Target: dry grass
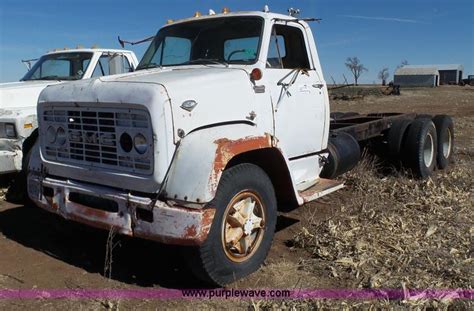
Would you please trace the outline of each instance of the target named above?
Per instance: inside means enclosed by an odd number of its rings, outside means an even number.
[[[303,248],[311,254],[311,258],[302,261],[301,265],[304,270],[315,271],[324,267],[331,276],[340,281],[341,287],[358,288],[472,288],[474,266],[472,240],[474,233],[473,187],[473,168],[471,159],[462,159],[450,170],[438,173],[431,179],[420,181],[401,176],[382,176],[376,171],[374,160],[366,157],[358,167],[345,176],[349,200],[342,202],[341,210],[328,222],[306,225],[293,239],[294,247]],[[430,301],[416,300],[396,303],[437,307],[448,306],[452,301]],[[388,302],[377,301],[377,306],[382,307]]]
[[[381,111],[394,111],[441,114],[447,113],[455,117],[456,162],[449,170],[437,172],[430,181],[414,181],[402,174],[384,175],[375,169],[373,159],[365,159],[356,169],[342,177],[347,187],[343,190],[301,208],[301,222],[277,234],[286,239],[291,236],[292,248],[273,248],[273,252],[284,252],[284,256],[274,255],[260,271],[231,285],[237,288],[409,288],[472,288],[474,282],[473,243],[474,229],[473,194],[474,142],[472,135],[474,128],[474,88],[445,87],[433,89],[402,90],[402,96],[380,96],[368,94],[362,101],[331,101],[332,111],[357,111],[361,113]],[[191,301],[125,300],[85,300],[77,301],[55,300],[15,301],[5,305],[10,309],[184,309],[294,310],[305,309],[343,310],[392,309],[396,310],[433,308],[461,310],[474,309],[472,301],[446,300],[406,300],[399,301],[377,300],[362,301],[358,300],[295,300],[291,301],[271,300],[195,300]],[[38,271],[24,264],[19,274],[16,267],[11,268],[1,281],[11,287],[14,281],[9,275],[25,280],[26,287],[35,284]],[[78,269],[69,264],[55,265],[53,260],[47,261],[43,255],[41,269],[63,269],[64,273],[55,275],[48,283],[50,288],[63,286],[64,276]],[[79,278],[78,284],[89,284],[103,288],[127,288],[132,285],[105,277],[91,284],[91,273],[87,273],[84,278]],[[103,276],[110,276],[112,253],[116,240],[110,237]],[[17,248],[19,263],[26,254]]]
[[[117,234],[117,230],[115,227],[111,227],[109,231],[106,243],[106,249],[104,261],[104,271],[103,273],[106,278],[111,279],[112,275],[113,254],[113,250],[118,246],[120,246],[120,241],[114,242],[114,240]]]

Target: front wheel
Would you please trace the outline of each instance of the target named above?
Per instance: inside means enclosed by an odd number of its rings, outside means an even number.
[[[252,164],[241,164],[224,171],[215,197],[211,204],[217,209],[207,240],[199,247],[192,250],[192,254],[187,259],[193,272],[201,279],[211,284],[223,285],[233,282],[257,270],[265,259],[270,249],[274,234],[276,222],[277,204],[274,190],[268,175],[259,167]]]

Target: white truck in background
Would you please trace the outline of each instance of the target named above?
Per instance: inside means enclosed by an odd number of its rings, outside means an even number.
[[[80,80],[130,72],[137,66],[138,61],[133,51],[110,49],[83,48],[79,49],[69,49],[50,52],[40,58],[19,82],[7,83],[0,84],[0,176],[10,173],[20,172],[26,159],[23,155],[27,154],[37,139],[37,103],[39,94],[47,86],[64,82]]]
[[[169,22],[156,35],[133,73],[48,87],[41,93],[38,106],[40,146],[33,149],[28,174],[28,195],[37,205],[64,218],[107,230],[114,229],[121,234],[189,247],[186,258],[197,277],[211,283],[222,285],[235,281],[258,269],[266,257],[273,239],[278,210],[288,210],[342,188],[342,182],[333,178],[352,168],[360,159],[361,147],[374,145],[389,158],[399,161],[416,176],[423,178],[430,176],[435,168],[445,168],[451,158],[453,145],[453,125],[450,117],[394,113],[378,113],[363,115],[331,115],[327,89],[312,33],[306,19],[268,12],[267,8],[262,12],[222,12]]]

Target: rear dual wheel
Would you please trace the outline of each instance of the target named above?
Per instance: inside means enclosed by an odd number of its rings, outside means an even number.
[[[438,140],[437,151],[437,167],[441,169],[445,169],[451,161],[453,153],[454,143],[454,126],[452,118],[446,115],[438,115],[433,118],[433,123],[435,124],[437,133]]]
[[[420,118],[421,119],[416,119],[412,122],[407,131],[407,135],[403,145],[402,161],[405,167],[411,170],[414,175],[419,178],[424,179],[431,175],[436,165],[437,145],[437,134],[435,125],[430,119]]]
[[[431,119],[431,115],[419,115],[415,120],[403,119],[394,122],[388,134],[388,152],[391,157],[401,159],[404,167],[409,168],[416,177],[424,179],[431,175],[433,171],[436,167],[443,169],[447,167],[452,158],[454,142],[454,131],[452,118],[446,115],[438,115]]]

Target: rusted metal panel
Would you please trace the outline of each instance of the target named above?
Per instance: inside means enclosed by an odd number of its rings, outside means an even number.
[[[235,140],[231,140],[226,138],[222,138],[215,141],[214,142],[217,146],[211,175],[209,181],[209,189],[213,196],[215,194],[221,175],[230,160],[237,155],[254,150],[265,148],[272,148],[272,137],[268,134],[261,136],[249,136]]]
[[[197,209],[192,209],[176,206],[171,206],[164,202],[144,197],[134,196],[119,190],[98,186],[69,181],[58,180],[47,177],[43,178],[37,173],[30,173],[28,177],[30,198],[39,206],[50,212],[58,214],[65,218],[99,228],[108,230],[113,227],[121,234],[149,239],[169,244],[190,245],[199,245],[206,239],[214,218],[215,210],[211,208]],[[118,204],[118,212],[108,212],[92,206],[88,206],[70,201],[70,193],[78,193],[95,198],[105,198]],[[153,216],[148,222],[137,217],[137,208],[149,211]],[[53,195],[48,197],[41,193],[43,187],[53,188]],[[38,189],[39,193],[33,193],[32,188]]]
[[[268,148],[272,147],[272,142],[271,135],[267,134],[261,136],[250,136],[242,138],[235,140],[231,140],[226,138],[222,138],[215,141],[214,142],[217,146],[216,154],[214,164],[214,168],[220,170],[224,168],[227,164],[234,156],[247,151],[255,150],[263,148]]]
[[[207,208],[199,210],[194,210],[185,208],[171,207],[162,202],[158,202],[156,206],[152,209],[154,222],[152,223],[141,220],[136,220],[133,230],[135,236],[158,241],[169,244],[190,245],[198,245],[204,242],[208,234],[214,218],[215,209]]]
[[[183,202],[204,204],[211,201],[214,197],[223,170],[229,161],[235,156],[243,152],[272,146],[272,138],[270,134],[259,132],[257,127],[247,124],[234,124],[203,129],[189,134],[182,139],[176,151],[163,188],[163,195],[169,199]]]
[[[326,195],[343,188],[344,183],[340,181],[320,178],[318,182],[313,186],[309,188],[304,191],[298,192],[303,199],[305,203],[307,203]]]

